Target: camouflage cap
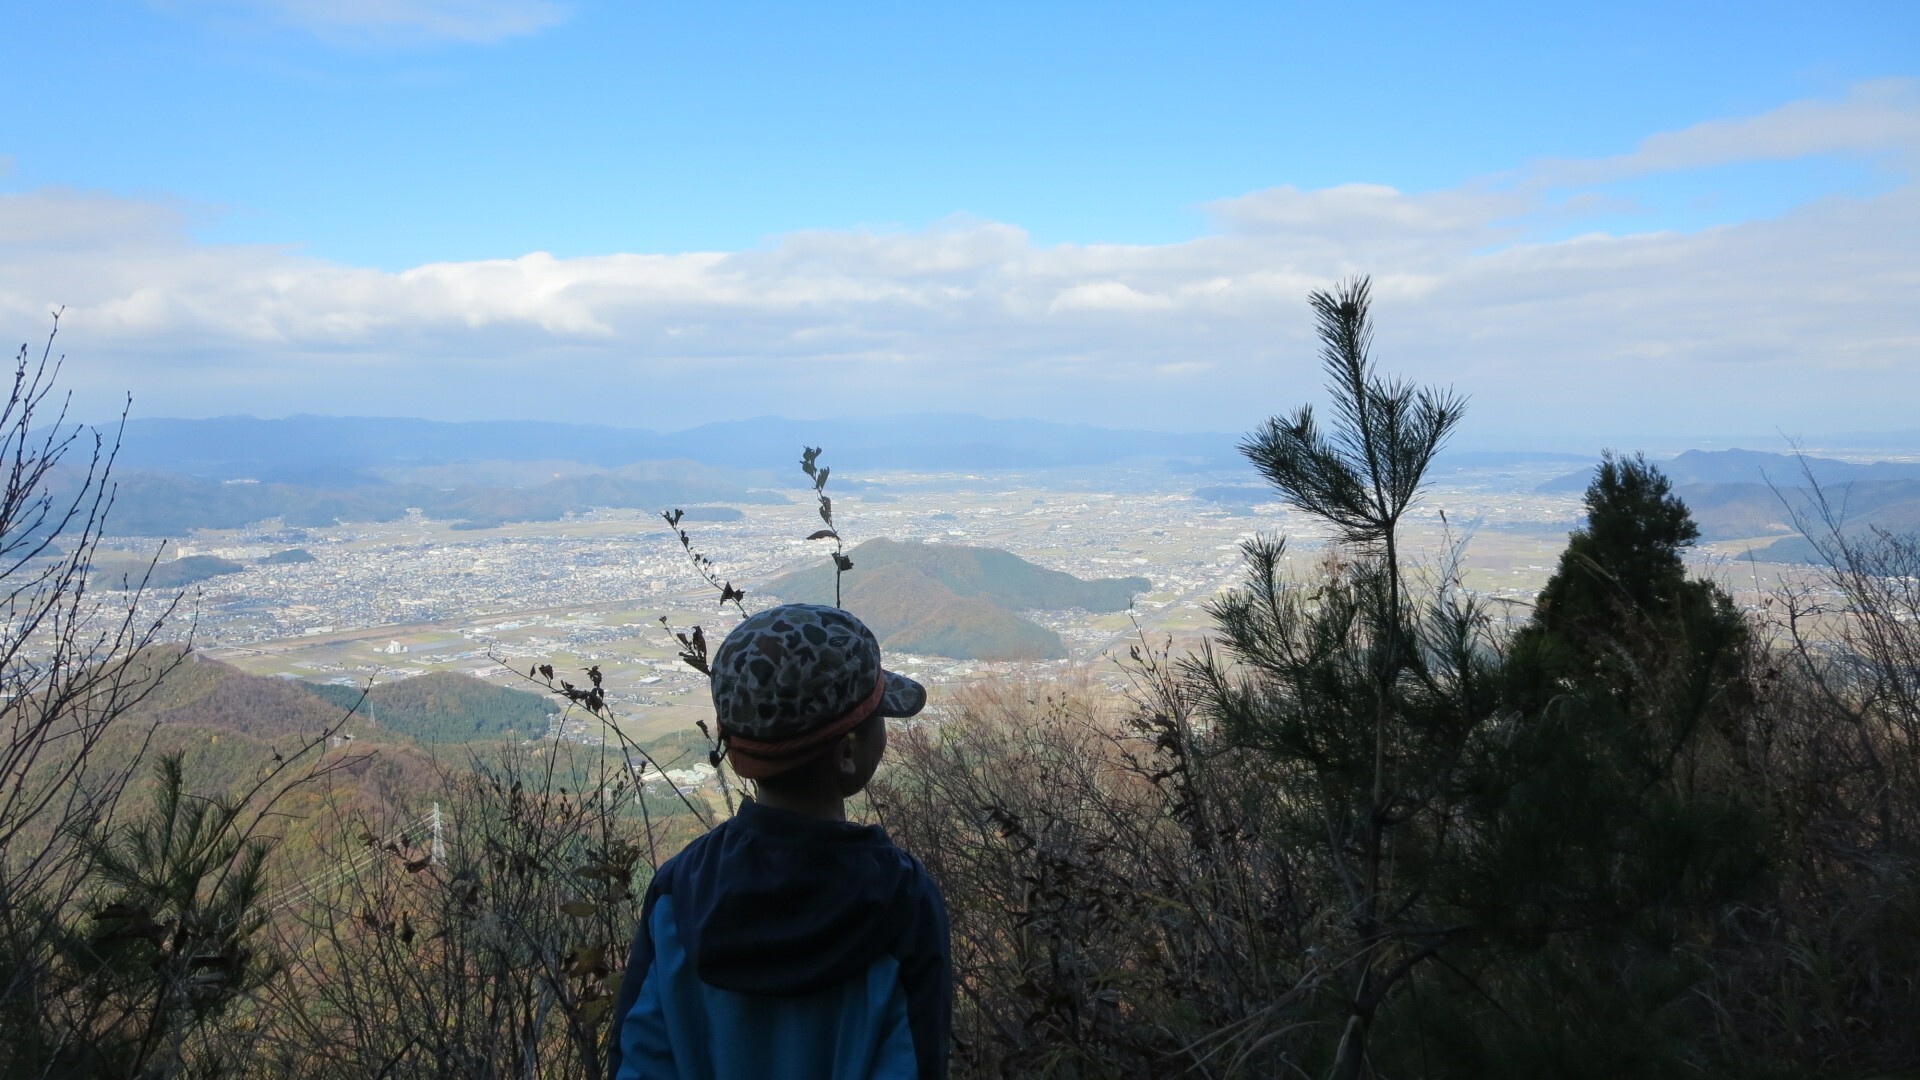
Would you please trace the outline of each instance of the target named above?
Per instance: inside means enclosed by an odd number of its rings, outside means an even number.
[[[748,616],[728,634],[711,661],[710,686],[722,736],[728,740],[736,771],[748,777],[770,775],[806,759],[827,740],[876,712],[889,717],[913,716],[925,706],[926,692],[918,682],[882,669],[878,641],[862,622],[842,609],[818,605],[786,604]]]

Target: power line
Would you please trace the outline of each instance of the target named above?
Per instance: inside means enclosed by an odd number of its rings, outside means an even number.
[[[431,835],[429,857],[434,865],[444,863],[445,854],[442,833],[443,821],[436,801],[431,812],[406,822],[388,835],[384,844],[377,841],[368,845],[368,849],[340,865],[329,867],[284,887],[264,902],[269,913],[277,912],[309,898],[322,889],[355,876],[375,863],[393,846],[404,840],[409,832],[424,827]]]

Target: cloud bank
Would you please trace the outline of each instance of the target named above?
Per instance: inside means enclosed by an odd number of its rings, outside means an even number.
[[[337,44],[399,46],[439,43],[486,44],[543,30],[565,21],[571,10],[557,0],[155,0],[156,6],[181,13],[221,18],[264,19],[296,28]]]
[[[1763,115],[1653,135],[1626,156],[1589,162],[1549,161],[1453,190],[1412,193],[1369,184],[1263,190],[1213,203],[1208,234],[1164,245],[1038,245],[1011,223],[958,219],[913,232],[794,232],[741,252],[518,258],[423,265],[396,273],[317,260],[291,248],[196,243],[192,207],[49,187],[0,196],[0,327],[17,340],[33,336],[60,305],[71,374],[92,401],[129,389],[141,415],[332,412],[443,417],[532,417],[671,427],[764,413],[851,416],[870,411],[960,410],[1173,429],[1239,430],[1318,393],[1305,295],[1348,274],[1374,274],[1382,366],[1417,379],[1450,383],[1473,397],[1472,442],[1597,442],[1780,430],[1812,434],[1915,427],[1920,372],[1920,190],[1906,173],[1879,194],[1822,197],[1778,216],[1690,232],[1596,233],[1551,242],[1531,238],[1523,223],[1542,214],[1569,215],[1602,182],[1737,162],[1848,153],[1904,170],[1920,150],[1920,92],[1909,82],[1864,85],[1842,100],[1795,103]]]

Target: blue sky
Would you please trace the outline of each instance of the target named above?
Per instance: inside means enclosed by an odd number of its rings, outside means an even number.
[[[1356,270],[1382,275],[1382,329],[1416,375],[1444,375],[1489,402],[1493,421],[1537,430],[1768,431],[1803,416],[1814,430],[1895,425],[1896,413],[1844,404],[1875,385],[1920,390],[1914,318],[1889,312],[1837,342],[1814,309],[1783,319],[1796,262],[1866,306],[1894,306],[1920,261],[1895,243],[1909,234],[1920,90],[1920,5],[1910,3],[1509,5],[564,3],[559,0],[105,0],[7,9],[7,93],[0,97],[0,258],[0,318],[21,339],[49,303],[69,304],[69,350],[98,359],[77,376],[88,395],[129,388],[148,414],[386,411],[451,416],[566,415],[568,406],[488,388],[536,371],[599,377],[692,423],[728,417],[696,383],[723,381],[737,410],[843,414],[867,387],[1003,415],[1233,429],[1291,402],[1223,407],[1210,380],[1263,380],[1289,399],[1311,389],[1302,287]],[[1702,407],[1542,420],[1539,399],[1604,384],[1594,367],[1649,364]],[[1556,325],[1603,328],[1651,310],[1660,324],[1555,362]],[[342,385],[367,376],[420,406],[355,407]],[[1736,342],[1708,333],[1716,319],[1751,330],[1750,311],[1783,321]],[[1800,378],[1792,365],[1825,353],[1839,378]],[[1690,310],[1673,296],[1712,283]],[[1647,267],[1637,301],[1625,266]]]

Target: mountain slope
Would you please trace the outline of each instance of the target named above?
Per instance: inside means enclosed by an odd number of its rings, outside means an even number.
[[[1755,556],[1773,561],[1800,562],[1814,557],[1813,547],[1798,531],[1796,520],[1818,522],[1818,501],[1807,477],[1820,486],[1829,504],[1844,517],[1843,526],[1848,533],[1879,527],[1900,533],[1920,531],[1920,463],[1900,462],[1859,463],[1734,449],[1723,451],[1691,450],[1659,465],[1674,485],[1674,493],[1688,506],[1705,542],[1776,537],[1780,538],[1755,549]],[[1583,491],[1594,475],[1590,469],[1557,478],[1539,486],[1539,492]]]
[[[537,737],[547,730],[550,716],[558,711],[546,697],[453,672],[439,672],[376,685],[362,704],[360,688],[252,675],[194,652],[170,671],[131,715],[135,720],[160,722],[163,727],[197,727],[227,731],[256,739],[290,741],[312,736],[337,724],[359,703],[359,708],[344,729],[358,738],[389,742],[450,743],[502,738],[509,729],[524,737]],[[156,671],[180,654],[177,645],[148,650],[137,662]]]
[[[1070,574],[1041,567],[1000,549],[875,539],[859,545],[850,551],[856,569],[845,578],[848,585],[856,584],[861,573],[896,565],[909,566],[959,596],[983,598],[1010,610],[1054,610],[1077,608],[1097,612],[1125,611],[1133,595],[1150,590],[1152,584],[1144,577],[1083,580]],[[834,575],[830,563],[824,563],[785,575],[765,587],[777,595],[824,597],[831,602]]]
[[[1855,463],[1835,459],[1733,449],[1721,451],[1688,450],[1657,465],[1676,487],[1699,485],[1754,485],[1764,488],[1770,483],[1784,487],[1803,485],[1809,472],[1820,486],[1920,480],[1920,463],[1890,462]],[[1583,492],[1595,475],[1592,466],[1551,479],[1535,488],[1541,492]]]
[[[885,648],[965,659],[990,660],[1059,659],[1069,655],[1059,635],[1019,615],[1019,611],[1076,608],[1100,612],[1124,610],[1133,595],[1152,588],[1146,578],[1135,577],[1089,581],[1035,565],[1002,550],[941,544],[907,543],[877,538],[851,550],[854,568],[843,580],[843,605],[869,624]],[[833,603],[834,577],[830,562],[786,574],[762,587],[765,592],[792,602]]]
[[[1789,562],[1805,561],[1812,556],[1812,548],[1797,531],[1796,517],[1817,527],[1821,517],[1814,494],[1809,488],[1781,488],[1778,492],[1761,484],[1727,484],[1678,487],[1675,491],[1691,509],[1705,540],[1740,539],[1777,535],[1783,538],[1756,552],[1760,557]],[[1829,505],[1844,518],[1840,523],[1849,534],[1877,527],[1897,533],[1920,533],[1920,479],[1838,484],[1824,488]]]
[[[876,566],[864,573],[856,555],[856,569],[844,596],[844,605],[869,625],[887,649],[964,659],[999,661],[1065,658],[1069,653],[1059,635],[984,597],[959,595],[949,586],[904,561]],[[832,603],[831,584],[825,592],[814,597],[814,602]]]
[[[500,686],[457,672],[434,672],[406,679],[374,685],[361,703],[361,689],[352,686],[301,684],[303,689],[342,710],[360,705],[356,719],[389,735],[400,735],[422,743],[454,743],[503,738],[511,731],[520,737],[538,737],[547,731],[552,718],[559,710],[550,699],[536,693]]]

